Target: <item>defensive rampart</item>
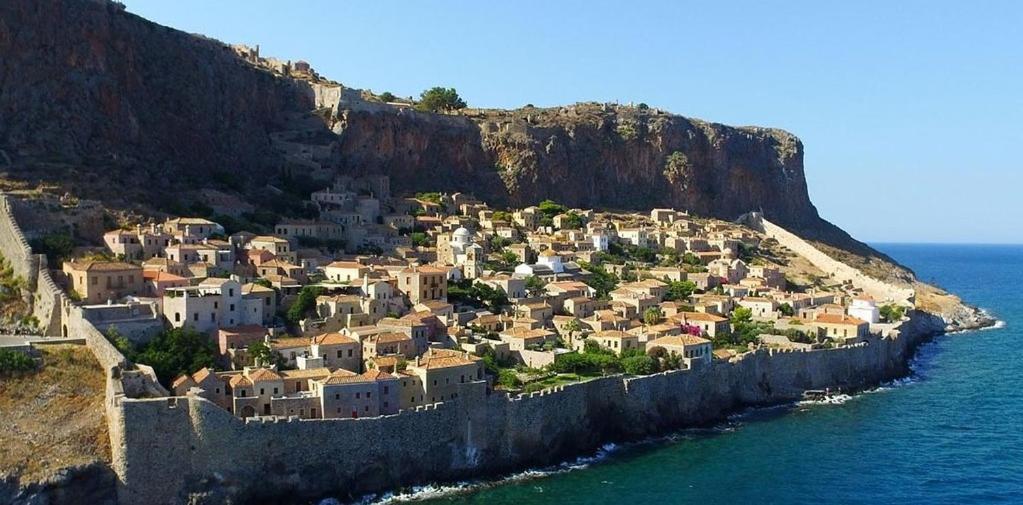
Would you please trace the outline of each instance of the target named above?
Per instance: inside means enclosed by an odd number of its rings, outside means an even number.
[[[165,397],[147,366],[134,366],[97,330],[52,282],[42,256],[33,255],[10,210],[7,197],[0,194],[0,252],[9,259],[16,274],[28,279],[34,291],[33,310],[48,333],[84,339],[108,374],[107,407],[113,469],[118,476],[117,501],[126,504],[205,502],[305,502],[328,494],[344,498],[406,485],[484,477],[527,467],[554,463],[592,450],[609,441],[635,440],[684,427],[712,422],[741,407],[793,401],[808,389],[865,387],[905,374],[910,353],[924,337],[944,330],[944,320],[916,311],[891,335],[848,347],[809,351],[759,350],[732,360],[692,370],[674,371],[643,377],[613,376],[516,397],[490,391],[484,383],[464,384],[456,401],[427,406],[394,415],[368,419],[243,421],[199,396]]]
[[[733,360],[700,368],[632,378],[613,376],[516,397],[489,391],[483,383],[465,385],[457,400],[385,417],[349,420],[313,420],[243,421],[198,396],[143,400],[123,398],[114,405],[111,419],[116,425],[115,469],[121,478],[121,503],[175,503],[200,494],[215,501],[306,501],[327,495],[345,498],[411,484],[476,478],[554,462],[592,450],[609,441],[634,440],[684,427],[712,422],[741,407],[792,401],[808,389],[867,387],[906,373],[908,357],[919,340],[944,328],[942,320],[915,312],[899,334],[848,347],[809,351],[760,350]]]
[[[783,246],[803,257],[812,263],[817,268],[829,274],[837,280],[850,283],[854,286],[858,287],[878,301],[891,301],[902,304],[910,303],[914,300],[915,292],[912,288],[898,286],[870,277],[854,267],[841,262],[831,257],[800,237],[777,225],[763,218],[762,214],[754,212],[744,215],[739,221],[763,233],[767,236],[776,240]]]

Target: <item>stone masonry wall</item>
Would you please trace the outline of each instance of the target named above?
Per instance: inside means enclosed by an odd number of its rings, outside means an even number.
[[[631,378],[614,376],[517,397],[498,392],[489,394],[482,383],[464,385],[458,400],[384,417],[349,420],[242,421],[200,397],[185,397],[143,400],[122,398],[111,409],[114,439],[115,469],[121,478],[120,503],[180,503],[199,495],[213,500],[300,502],[328,495],[347,498],[406,485],[484,477],[527,467],[554,463],[590,451],[607,442],[639,439],[683,427],[712,422],[743,406],[778,403],[798,399],[804,390],[841,387],[851,389],[866,387],[905,374],[907,358],[921,339],[944,328],[941,320],[915,311],[900,334],[845,348],[809,351],[759,350],[727,363],[717,363],[703,368]]]
[[[61,319],[62,308],[68,302],[64,294],[56,285],[49,272],[45,255],[33,254],[26,238],[15,218],[12,203],[7,195],[0,193],[0,252],[10,263],[16,275],[26,280],[29,291],[33,293],[31,300],[32,313],[39,322],[40,329],[45,336],[62,336]]]
[[[879,302],[889,300],[900,303],[905,303],[913,300],[915,293],[912,288],[905,288],[896,286],[868,276],[859,270],[843,263],[829,256],[798,236],[775,224],[765,219],[758,213],[750,213],[739,219],[745,224],[762,232],[766,235],[777,240],[780,244],[810,261],[817,268],[832,275],[837,280],[850,282],[867,293]]]

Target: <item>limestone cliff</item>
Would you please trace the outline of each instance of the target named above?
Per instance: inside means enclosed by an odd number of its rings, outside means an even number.
[[[0,125],[0,167],[9,179],[56,182],[65,190],[115,206],[145,205],[160,210],[174,210],[183,190],[215,188],[255,199],[260,188],[298,170],[326,180],[334,173],[379,172],[390,174],[396,189],[467,191],[496,204],[529,205],[550,197],[573,206],[631,209],[671,206],[731,220],[752,209],[807,238],[823,241],[864,256],[877,254],[820,218],[809,198],[804,175],[802,143],[786,131],[754,127],[732,127],[676,116],[655,109],[586,103],[553,109],[469,110],[453,116],[423,113],[374,102],[348,89],[286,78],[248,63],[223,43],[157,25],[103,0],[11,0],[0,4]]]

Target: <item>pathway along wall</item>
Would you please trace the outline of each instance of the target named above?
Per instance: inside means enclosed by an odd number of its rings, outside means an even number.
[[[855,389],[873,385],[906,374],[908,358],[920,340],[943,329],[942,320],[917,311],[901,327],[901,336],[878,338],[851,347],[811,351],[756,351],[727,363],[718,363],[692,371],[675,371],[635,378],[614,376],[513,398],[498,392],[489,394],[484,383],[465,384],[457,400],[385,417],[337,420],[243,421],[201,398],[195,396],[145,400],[121,398],[112,407],[115,469],[121,478],[120,503],[181,503],[199,496],[214,503],[224,500],[302,502],[328,496],[348,498],[409,485],[492,476],[520,469],[551,464],[592,451],[608,441],[636,440],[684,427],[712,422],[741,407],[798,400],[804,390],[840,387]]]

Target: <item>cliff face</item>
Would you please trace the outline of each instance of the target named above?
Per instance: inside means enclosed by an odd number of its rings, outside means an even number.
[[[496,204],[529,205],[549,197],[573,206],[646,210],[658,206],[680,207],[701,215],[733,219],[750,210],[761,210],[770,219],[805,236],[863,252],[870,251],[819,217],[807,194],[801,142],[784,131],[752,127],[736,128],[684,118],[649,109],[582,104],[562,108],[467,112],[457,117],[420,113],[359,99],[358,94],[281,77],[247,63],[222,43],[157,25],[102,0],[11,0],[0,4],[0,55],[0,166],[10,179],[54,181],[84,197],[99,199],[114,206],[143,202],[165,211],[184,190],[214,187],[252,197],[256,188],[278,177],[295,157],[295,118],[301,118],[301,138],[316,138],[315,152],[330,154],[300,165],[323,174],[380,172],[389,174],[396,189],[467,191]],[[283,133],[292,145],[285,149],[271,137]]]
[[[124,180],[116,189],[147,193],[146,188],[167,188],[200,183],[215,173],[243,170],[257,175],[275,170],[267,134],[285,110],[311,108],[291,84],[243,63],[223,44],[148,22],[106,2],[75,0],[13,0],[0,3],[0,111],[4,119],[0,123],[0,165],[9,161],[13,177],[95,183],[97,192],[114,180]]]

